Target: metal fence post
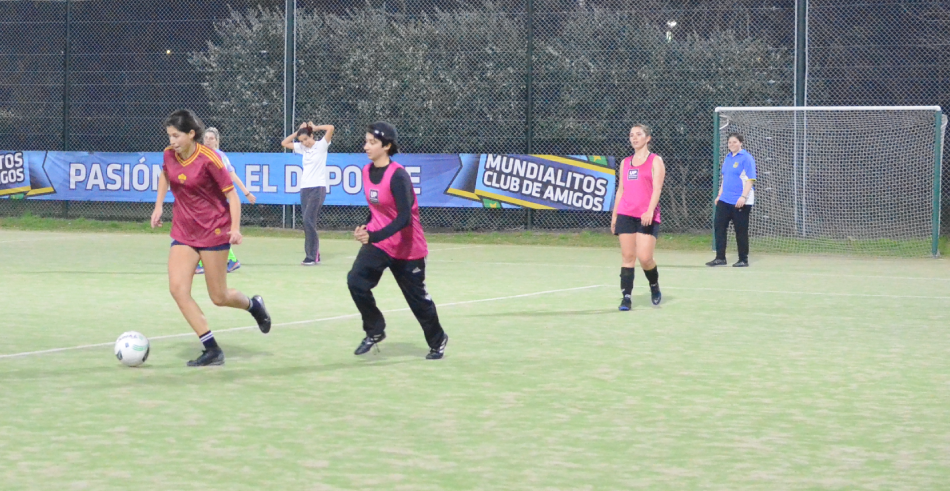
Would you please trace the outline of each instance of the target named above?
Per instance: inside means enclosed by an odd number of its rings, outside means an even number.
[[[65,1],[65,33],[63,59],[63,87],[62,134],[62,151],[69,151],[69,117],[70,95],[69,75],[70,65],[71,39],[71,0]]]
[[[526,35],[527,39],[526,60],[526,72],[525,81],[526,85],[525,128],[525,154],[530,155],[534,152],[533,131],[534,108],[533,91],[533,67],[534,45],[534,4],[533,0],[526,0]],[[525,226],[526,230],[530,230],[533,226],[534,218],[534,209],[527,209]]]
[[[294,130],[295,92],[295,80],[296,68],[295,59],[296,55],[295,50],[295,28],[296,0],[285,0],[285,31],[284,62],[284,130],[283,135],[287,135]]]

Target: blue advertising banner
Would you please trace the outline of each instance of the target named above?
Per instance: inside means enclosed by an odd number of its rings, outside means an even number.
[[[551,209],[608,211],[613,203],[615,162],[614,157],[486,154],[399,154],[393,159],[405,167],[411,179],[421,207],[466,207]],[[21,152],[0,152],[0,197],[51,200],[136,202],[154,202],[164,154],[158,152],[132,153],[60,152],[25,151]],[[287,205],[299,203],[299,184],[302,173],[301,156],[289,153],[228,153],[228,157],[237,175],[257,198],[257,203]],[[330,153],[327,160],[328,190],[325,205],[366,205],[362,187],[362,167],[368,163],[365,154]],[[170,192],[166,201],[173,201]]]

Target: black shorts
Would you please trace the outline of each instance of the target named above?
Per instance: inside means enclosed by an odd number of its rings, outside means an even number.
[[[224,251],[230,249],[230,243],[227,243],[215,246],[207,247],[197,247],[191,246],[187,244],[182,243],[176,240],[172,240],[171,246],[182,245],[190,247],[197,252],[206,251]]]
[[[632,217],[627,215],[618,214],[615,226],[615,231],[614,235],[637,233],[651,235],[658,239],[659,231],[659,223],[654,222],[650,225],[644,226],[639,218]]]

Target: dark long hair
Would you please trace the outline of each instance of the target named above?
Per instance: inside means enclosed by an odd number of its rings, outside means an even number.
[[[169,114],[164,121],[164,128],[173,127],[183,133],[195,132],[194,141],[201,141],[204,133],[204,126],[201,120],[196,116],[194,112],[189,109],[179,109]]]

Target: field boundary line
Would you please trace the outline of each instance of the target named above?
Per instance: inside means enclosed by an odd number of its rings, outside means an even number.
[[[607,285],[590,285],[587,286],[550,290],[498,297],[442,303],[437,304],[439,308],[445,307],[506,300],[550,294],[603,287]],[[0,354],[0,359],[5,359],[30,356],[101,347],[112,346],[115,342],[106,342],[68,347],[7,354]],[[358,317],[358,314],[346,314],[329,317],[272,324],[272,327],[282,327],[331,321]],[[158,340],[194,336],[194,332],[182,333],[158,336],[147,338],[151,341]],[[232,332],[259,328],[255,325],[213,330],[217,334],[227,332]],[[409,311],[408,308],[391,309],[382,311],[384,313],[391,313]]]

